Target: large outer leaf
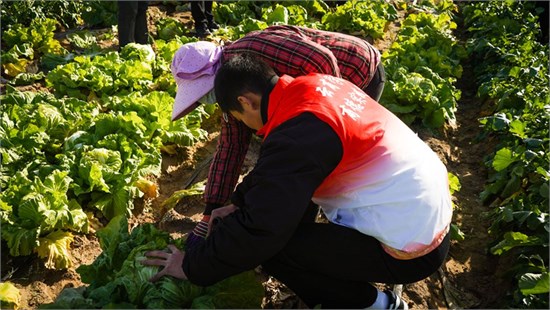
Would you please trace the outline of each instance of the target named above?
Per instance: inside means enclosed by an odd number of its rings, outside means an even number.
[[[493,167],[496,171],[500,171],[506,168],[516,160],[513,155],[512,151],[508,148],[502,148],[496,152],[493,162]]]
[[[21,295],[19,289],[16,288],[12,283],[8,282],[2,282],[4,283],[0,283],[0,303],[3,307],[7,307],[12,306],[16,309],[19,305],[21,299]]]
[[[492,253],[496,255],[500,255],[506,252],[515,247],[522,246],[529,246],[542,245],[546,244],[543,239],[537,236],[531,236],[524,234],[520,232],[508,232],[504,234],[504,239],[496,245],[490,249]]]
[[[550,277],[548,272],[540,274],[531,273],[527,273],[521,276],[518,284],[521,291],[524,295],[537,294],[547,294],[550,290]]]
[[[119,244],[127,240],[129,236],[127,219],[123,214],[115,217],[103,228],[97,231],[97,235],[99,239],[101,248],[103,252],[91,265],[82,265],[77,268],[77,271],[80,275],[83,282],[90,284],[93,286],[102,286],[114,278],[113,270],[117,270],[121,267],[124,260],[129,253],[118,250]],[[97,277],[98,274],[105,275],[102,277]]]
[[[29,255],[33,253],[35,247],[39,244],[38,240],[39,232],[39,227],[30,228],[26,228],[7,224],[2,224],[2,238],[7,241],[10,255],[15,256],[24,256]]]
[[[43,238],[39,238],[39,245],[36,249],[36,251],[41,258],[47,258],[45,265],[47,268],[54,269],[64,269],[72,266],[71,256],[69,251],[70,245],[73,240],[73,235],[69,232],[59,230],[51,233]]]

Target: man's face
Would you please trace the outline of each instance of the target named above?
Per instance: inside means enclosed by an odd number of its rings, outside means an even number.
[[[263,124],[261,116],[260,104],[261,100],[261,96],[251,93],[247,93],[238,97],[239,102],[243,108],[243,112],[235,111],[230,111],[231,115],[236,119],[243,122],[251,129],[258,130],[263,127]]]
[[[233,117],[238,120],[242,122],[247,126],[252,129],[257,130],[264,126],[263,125],[261,118],[260,110],[259,109],[255,111],[246,109],[242,112],[232,111],[230,112]]]

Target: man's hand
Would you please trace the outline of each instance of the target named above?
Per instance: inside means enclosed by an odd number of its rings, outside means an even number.
[[[172,276],[179,279],[187,279],[182,267],[183,260],[186,252],[181,251],[174,245],[167,245],[171,253],[159,250],[149,251],[144,254],[148,257],[157,257],[155,258],[149,258],[140,262],[144,265],[151,266],[163,266],[164,268],[159,272],[149,279],[152,282],[159,280],[162,276],[167,275]]]
[[[238,209],[238,207],[232,204],[226,206],[218,208],[213,210],[211,214],[209,223],[208,228],[208,234],[210,234],[212,230],[212,228],[216,223],[216,221],[218,221],[222,218],[232,213]]]

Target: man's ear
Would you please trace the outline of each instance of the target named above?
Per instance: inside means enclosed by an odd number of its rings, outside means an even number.
[[[259,105],[256,101],[254,96],[249,93],[247,93],[237,97],[238,100],[244,110],[253,111],[259,109]]]
[[[241,95],[237,97],[237,99],[243,109],[246,107],[244,106],[250,105],[250,100],[243,95]]]

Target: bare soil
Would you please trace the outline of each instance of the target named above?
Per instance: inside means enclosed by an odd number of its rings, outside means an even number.
[[[464,75],[457,86],[462,90],[462,97],[458,106],[456,127],[433,132],[420,128],[415,129],[419,135],[440,157],[451,172],[459,177],[462,187],[455,195],[454,221],[467,236],[464,241],[453,241],[448,259],[439,271],[426,279],[416,283],[404,285],[403,297],[412,309],[459,308],[500,308],[499,304],[509,284],[503,282],[500,276],[506,269],[506,264],[486,252],[489,241],[487,230],[490,223],[483,215],[488,209],[480,202],[479,195],[483,188],[487,175],[483,163],[483,156],[489,152],[494,141],[477,141],[480,130],[478,119],[484,112],[481,104],[475,96],[471,64],[466,62],[464,66]],[[190,147],[180,148],[176,155],[163,155],[162,174],[156,181],[159,187],[159,197],[136,202],[135,216],[130,220],[132,226],[147,222],[155,223],[178,238],[186,236],[200,219],[204,204],[199,196],[182,199],[173,209],[165,210],[160,205],[175,192],[189,185],[206,179],[210,160],[215,150],[219,132],[219,112],[202,125],[210,134],[207,140]],[[8,255],[6,245],[2,243],[2,281],[9,280],[20,289],[22,296],[20,309],[37,309],[41,304],[53,302],[58,294],[66,287],[79,287],[84,285],[75,269],[82,264],[91,264],[101,251],[95,234],[76,236],[72,246],[73,268],[59,271],[45,269],[42,261],[33,256],[23,257],[12,257]],[[275,279],[262,275],[266,294],[262,308],[306,308],[296,295]],[[150,31],[154,31],[154,21],[167,14],[179,19],[191,29],[192,23],[189,12],[179,12],[171,11],[159,4],[149,8]],[[400,25],[396,23],[389,25],[386,37],[375,44],[382,52],[390,46]],[[259,151],[259,142],[254,139],[243,168],[243,175],[253,167]],[[116,45],[116,41],[105,44]]]

